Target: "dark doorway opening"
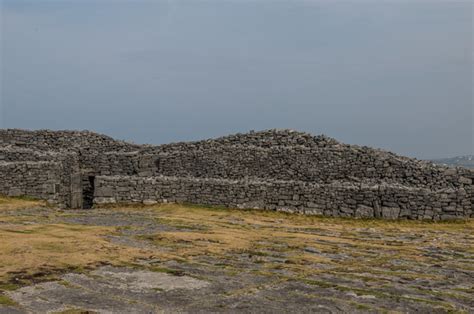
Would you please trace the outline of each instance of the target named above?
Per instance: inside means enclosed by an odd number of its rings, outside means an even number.
[[[160,158],[157,158],[155,161],[156,172],[158,173],[160,170]]]
[[[83,179],[83,208],[85,209],[89,209],[93,207],[93,203],[95,184],[95,176],[84,176]]]

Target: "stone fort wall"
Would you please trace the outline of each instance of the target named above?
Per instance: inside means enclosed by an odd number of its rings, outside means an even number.
[[[382,150],[339,143],[331,138],[286,130],[273,130],[240,134],[204,141],[168,144],[159,146],[131,144],[86,131],[50,131],[0,130],[0,162],[56,162],[60,179],[58,183],[64,195],[55,197],[68,207],[74,202],[65,194],[77,192],[77,187],[70,187],[78,180],[71,178],[80,173],[84,200],[89,203],[120,202],[153,202],[174,201],[234,207],[249,207],[336,216],[443,219],[472,216],[474,170],[463,168],[450,168],[393,154]],[[6,189],[1,189],[1,185],[13,186],[20,183],[4,175],[0,184],[0,193],[5,193]],[[31,186],[40,186],[44,180],[43,176],[35,174]],[[13,177],[21,172],[9,171]]]
[[[243,146],[225,146],[199,150],[188,149],[175,151],[170,153],[156,155],[156,169],[155,174],[170,176],[205,178],[238,179],[255,179],[298,181],[324,183],[343,180],[348,182],[397,183],[412,187],[420,187],[436,189],[461,186],[463,179],[462,170],[456,170],[444,168],[428,163],[404,159],[394,155],[389,155],[367,148],[334,146],[326,148],[308,148],[303,146],[262,148],[242,145]],[[465,175],[470,176],[466,171]]]
[[[295,213],[341,217],[383,218],[392,219],[400,218],[440,220],[470,217],[473,213],[466,189],[447,188],[434,191],[426,188],[411,188],[401,185],[375,184],[356,184],[344,182],[333,182],[329,184],[321,184],[298,181],[258,181],[172,177],[105,176],[96,178],[95,200],[96,204],[109,203],[142,203],[149,204],[167,202],[178,202],[209,205],[219,205],[236,208],[248,208],[274,210]]]
[[[29,196],[47,200],[48,202],[60,204],[64,204],[67,202],[61,196],[59,191],[62,181],[60,169],[60,164],[56,162],[41,161],[39,162],[0,162],[0,194],[11,196]]]
[[[34,131],[17,129],[2,129],[0,132],[0,146],[13,146],[38,150],[43,151],[57,151],[66,150],[70,152],[78,150],[103,152],[106,151],[130,151],[135,150],[140,146],[131,143],[115,140],[113,138],[88,131],[61,131],[39,130]]]
[[[39,151],[13,146],[0,147],[0,194],[11,196],[30,196],[46,200],[51,203],[66,207],[71,207],[72,184],[73,176],[80,174],[80,168],[79,161],[75,153],[61,152]]]

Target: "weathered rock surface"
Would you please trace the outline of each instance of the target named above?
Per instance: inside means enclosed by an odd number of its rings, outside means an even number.
[[[23,277],[21,271],[11,273],[9,282],[0,282],[0,295],[9,298],[15,305],[3,305],[0,298],[0,313],[54,313],[65,311],[108,313],[381,313],[472,313],[474,309],[473,289],[474,263],[473,221],[438,223],[411,221],[352,220],[290,215],[246,210],[224,210],[169,204],[137,207],[106,207],[98,209],[58,211],[52,208],[22,209],[1,212],[0,221],[7,221],[6,225],[0,224],[0,232],[20,232],[25,225],[68,224],[80,232],[85,228],[110,227],[110,233],[106,235],[107,240],[120,245],[124,255],[129,248],[139,248],[147,252],[143,257],[123,265],[110,266],[105,263],[117,263],[110,254],[97,268],[52,268],[26,269],[37,274]],[[62,254],[53,246],[44,246],[41,254]],[[94,254],[83,247],[83,254]],[[21,259],[21,250],[14,253]]]

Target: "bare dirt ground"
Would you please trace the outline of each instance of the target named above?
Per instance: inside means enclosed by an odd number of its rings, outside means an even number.
[[[251,210],[233,210],[169,204],[152,206],[118,206],[88,210],[59,210],[31,200],[0,198],[0,313],[147,313],[190,312],[194,313],[225,312],[274,313],[290,312],[305,313],[410,312],[433,313],[456,312],[474,313],[474,221],[439,223],[399,221],[356,220],[300,216]]]

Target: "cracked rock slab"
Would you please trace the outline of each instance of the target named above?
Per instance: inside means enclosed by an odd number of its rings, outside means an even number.
[[[86,311],[101,313],[152,313],[161,312],[160,307],[152,302],[144,302],[152,296],[164,292],[180,289],[184,290],[201,289],[209,286],[208,282],[187,276],[174,276],[164,273],[124,268],[102,267],[92,272],[88,275],[71,273],[63,276],[61,281],[47,282],[25,287],[8,293],[9,297],[21,306],[26,312],[35,313],[48,313],[59,312],[71,309],[80,309]]]

